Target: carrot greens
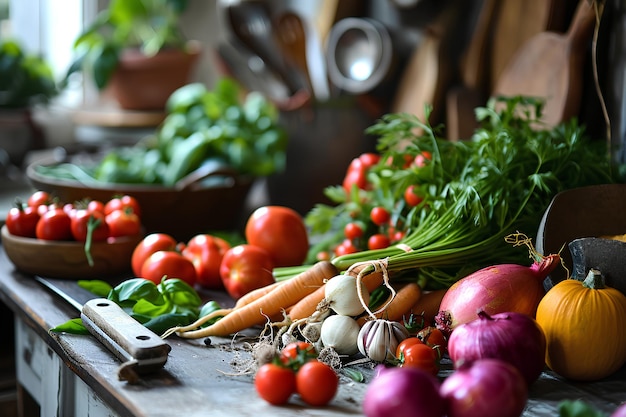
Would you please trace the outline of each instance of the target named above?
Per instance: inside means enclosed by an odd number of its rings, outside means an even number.
[[[380,161],[368,171],[369,189],[353,188],[349,194],[340,186],[327,187],[326,194],[336,205],[318,205],[305,217],[313,241],[317,242],[311,250],[310,257],[322,250],[332,250],[343,238],[339,232],[348,222],[361,221],[364,225],[372,207],[383,206],[391,213],[391,227],[404,232],[404,239],[384,249],[366,250],[335,257],[330,261],[342,272],[357,262],[386,259],[388,271],[396,276],[410,272],[423,287],[433,289],[448,287],[462,276],[493,263],[523,262],[529,253],[503,241],[506,236],[519,231],[534,237],[544,212],[554,195],[567,189],[588,185],[615,182],[604,141],[591,140],[575,119],[553,128],[542,128],[539,121],[543,102],[523,97],[493,98],[486,107],[476,109],[477,119],[481,124],[470,139],[456,142],[445,140],[440,136],[442,127],[433,127],[410,114],[387,114],[366,132],[377,136]],[[403,194],[409,185],[418,185],[423,201],[412,208],[403,200]],[[274,272],[278,279],[286,279],[296,271],[292,268],[279,268]],[[420,166],[405,163],[420,155],[428,155],[426,163]]]

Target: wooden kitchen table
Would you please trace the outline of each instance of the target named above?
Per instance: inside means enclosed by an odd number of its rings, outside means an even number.
[[[145,376],[139,384],[132,385],[117,379],[118,360],[93,337],[51,333],[47,330],[77,316],[77,312],[42,286],[30,276],[17,272],[2,249],[0,253],[0,300],[14,312],[16,328],[16,355],[18,387],[27,391],[40,406],[42,416],[144,416],[148,417],[195,416],[277,416],[349,416],[362,415],[361,406],[366,384],[347,381],[342,382],[338,395],[329,406],[317,408],[304,406],[295,396],[289,405],[280,407],[272,406],[260,399],[255,392],[251,375],[234,376],[231,364],[235,354],[231,349],[223,349],[218,345],[231,346],[229,339],[213,339],[212,346],[205,346],[202,340],[185,340],[175,337],[167,339],[172,348],[164,368],[153,375]],[[582,384],[566,382],[549,372],[544,372],[539,380],[533,383],[524,416],[547,417],[558,417],[557,404],[564,399],[582,399],[610,414],[626,397],[626,370],[622,370],[610,378],[599,382]],[[248,353],[239,351],[245,358]]]

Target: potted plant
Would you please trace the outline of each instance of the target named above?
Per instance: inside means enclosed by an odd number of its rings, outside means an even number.
[[[7,160],[14,165],[20,166],[27,152],[33,149],[42,148],[45,141],[41,130],[32,119],[32,107],[37,104],[47,103],[59,92],[51,69],[45,60],[36,55],[27,53],[19,42],[15,40],[0,41],[0,142],[1,160]]]
[[[124,109],[141,110],[162,110],[170,94],[188,82],[200,54],[200,43],[187,40],[180,29],[180,18],[187,5],[187,0],[111,0],[108,7],[100,12],[90,26],[75,39],[74,48],[79,57],[72,63],[67,76],[77,71],[84,70],[91,74],[96,87],[101,91],[107,89]]]

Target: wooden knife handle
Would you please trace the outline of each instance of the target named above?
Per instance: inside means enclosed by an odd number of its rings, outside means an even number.
[[[128,363],[132,362],[137,373],[144,373],[151,372],[163,367],[167,360],[171,347],[156,334],[131,317],[118,305],[114,302],[105,298],[96,298],[85,303],[82,309],[81,318],[86,328],[123,362]]]

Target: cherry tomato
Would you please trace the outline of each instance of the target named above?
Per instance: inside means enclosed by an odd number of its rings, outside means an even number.
[[[77,241],[84,242],[88,239],[88,234],[91,233],[91,241],[105,241],[109,236],[109,227],[107,224],[103,213],[98,211],[91,212],[86,209],[77,209],[70,218],[71,224],[70,224],[72,236]]]
[[[348,254],[355,253],[359,251],[357,247],[355,246],[351,240],[347,239],[344,240],[344,241],[335,248],[334,252],[336,256],[340,256]]]
[[[354,158],[350,164],[344,177],[342,185],[346,193],[346,194],[350,195],[352,191],[353,185],[360,189],[367,189],[368,184],[367,177],[367,168],[363,162],[358,158]]]
[[[151,254],[145,261],[141,269],[140,277],[151,281],[157,284],[161,283],[163,278],[176,278],[180,279],[193,287],[196,281],[196,272],[193,263],[188,259],[178,252],[174,251],[161,250]]]
[[[373,207],[370,213],[370,218],[375,225],[381,226],[388,223],[391,217],[389,211],[383,207],[377,206]]]
[[[48,209],[41,217],[37,224],[36,231],[36,238],[44,240],[72,240],[73,238],[71,228],[71,220],[69,215],[61,208],[54,208],[52,209]]]
[[[36,208],[42,205],[49,205],[52,201],[51,194],[45,191],[39,190],[30,195],[27,201],[28,206]]]
[[[255,375],[254,382],[256,390],[260,397],[271,404],[276,405],[281,405],[287,403],[292,394],[296,392],[296,374],[288,368],[272,363],[266,363],[259,368]]]
[[[384,234],[373,234],[375,235],[370,236],[368,240],[368,249],[372,250],[388,248],[391,243],[389,237]]]
[[[104,210],[105,214],[109,214],[115,210],[123,209],[127,208],[131,208],[137,216],[141,217],[141,208],[139,203],[137,199],[130,195],[124,195],[113,198],[105,203]]]
[[[335,396],[337,392],[339,383],[339,379],[335,371],[327,364],[316,360],[305,363],[299,370],[296,375],[296,390],[303,401],[312,406],[322,406],[328,404]]]
[[[20,202],[16,202],[16,205],[10,209],[5,220],[7,228],[10,234],[17,236],[32,238],[36,238],[36,230],[37,224],[40,218],[40,215],[35,207],[25,206]]]
[[[99,200],[91,200],[87,202],[87,207],[86,207],[88,211],[98,211],[103,213],[104,215],[104,208],[105,206],[103,202]]]
[[[404,198],[407,204],[412,207],[416,206],[423,201],[423,198],[417,193],[418,187],[417,185],[409,185],[406,189],[404,193]]]
[[[357,239],[362,237],[364,233],[363,229],[358,223],[354,222],[350,222],[345,225],[344,230],[344,234],[346,238],[352,240]]]
[[[225,253],[220,266],[220,275],[225,288],[228,293],[232,298],[237,299],[249,292],[255,289],[271,284],[275,281],[272,272],[275,266],[271,256],[266,250],[260,247],[249,244],[243,244],[232,247]]]
[[[225,253],[231,248],[230,244],[226,241],[218,237],[207,234],[200,234],[191,238],[182,252],[183,255],[192,261],[196,269],[197,277],[197,283],[204,287],[212,289],[223,289],[224,287],[220,274],[220,266]]]
[[[428,151],[422,151],[420,154],[416,155],[416,156],[413,163],[416,167],[421,168],[423,167],[428,163],[426,162],[432,160],[432,154]]]
[[[433,326],[427,326],[421,330],[417,333],[417,337],[421,339],[424,343],[432,347],[440,350],[440,356],[447,348],[447,340],[445,336],[442,331],[437,328]]]
[[[301,265],[307,256],[309,245],[308,234],[302,217],[295,211],[287,207],[277,206],[264,206],[255,210],[247,221],[245,229],[245,236],[248,244],[260,247],[266,250],[272,258],[276,267]]]
[[[318,354],[315,348],[311,343],[303,341],[298,341],[287,344],[280,352],[279,359],[284,365],[289,367],[293,370],[296,371],[304,364],[317,358]]]
[[[405,350],[409,347],[416,344],[424,344],[422,340],[420,338],[416,337],[408,337],[400,342],[397,347],[396,350],[396,358],[400,359],[401,360],[403,358]]]
[[[366,168],[369,168],[377,164],[380,160],[380,155],[373,153],[363,153],[358,158]]]
[[[401,366],[406,367],[411,367],[421,369],[436,376],[439,371],[439,351],[428,345],[423,343],[418,343],[404,348],[403,355],[400,359],[401,361]]]
[[[153,233],[145,237],[134,249],[131,260],[132,271],[137,277],[141,276],[141,270],[144,263],[150,256],[152,254],[161,250],[168,250],[172,251],[176,249],[177,245],[177,241],[170,235],[162,233]]]
[[[134,236],[139,234],[141,230],[141,222],[139,217],[131,208],[124,208],[126,209],[115,210],[106,215],[105,218],[106,223],[109,229],[109,234],[111,237],[130,236]]]

